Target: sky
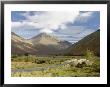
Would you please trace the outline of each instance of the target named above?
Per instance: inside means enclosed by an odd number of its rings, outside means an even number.
[[[72,43],[74,43],[80,40],[86,36],[94,32],[99,29],[100,25],[100,12],[98,11],[12,11],[11,14],[11,31],[14,32],[20,36],[26,39],[29,39],[41,33],[46,33],[50,35],[52,35],[59,38],[59,39],[68,41]]]

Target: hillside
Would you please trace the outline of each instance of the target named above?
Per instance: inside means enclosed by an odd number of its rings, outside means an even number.
[[[12,54],[16,54],[20,55],[28,53],[32,54],[36,54],[37,52],[37,50],[33,48],[33,44],[27,41],[21,37],[16,34],[12,32],[11,35],[11,50]]]
[[[84,55],[84,53],[88,50],[92,51],[95,55],[100,56],[100,30],[96,30],[98,31],[91,33],[93,34],[88,35],[82,39],[71,46],[66,50],[66,54],[73,55]]]

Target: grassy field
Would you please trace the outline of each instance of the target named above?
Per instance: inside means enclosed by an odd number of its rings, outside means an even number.
[[[100,59],[98,57],[94,56],[93,56],[90,58],[83,56],[47,56],[43,57],[39,56],[27,55],[29,56],[12,56],[11,63],[12,72],[11,75],[13,77],[99,77],[100,75]],[[67,61],[72,61],[74,59],[78,60],[83,59],[85,59],[93,63],[90,65],[85,64],[84,62],[80,64],[79,62],[77,65],[73,65],[72,63],[64,64],[66,60]]]

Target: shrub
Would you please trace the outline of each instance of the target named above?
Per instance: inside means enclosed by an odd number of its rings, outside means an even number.
[[[86,63],[84,62],[80,63],[79,62],[76,66],[76,67],[81,68],[86,66]]]
[[[94,53],[91,51],[87,49],[87,50],[84,55],[87,59],[90,59],[94,57]]]
[[[41,64],[46,62],[43,60],[39,60],[35,62],[38,64]]]
[[[28,56],[29,56],[29,53],[26,53],[23,55]]]
[[[12,55],[11,58],[17,58],[19,56],[15,54],[16,55]]]
[[[92,67],[94,72],[100,72],[100,65],[98,64],[93,64]]]

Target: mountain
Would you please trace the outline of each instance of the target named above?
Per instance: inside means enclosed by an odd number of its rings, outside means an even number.
[[[92,33],[93,34],[88,35],[82,39],[71,46],[66,50],[66,54],[73,55],[84,55],[84,53],[88,50],[92,51],[92,53],[93,51],[95,55],[100,56],[100,30],[98,30]]]
[[[36,54],[37,52],[37,50],[33,48],[33,44],[31,42],[27,41],[13,32],[11,34],[11,50],[12,54],[16,54],[20,55],[28,53],[32,54]]]
[[[59,40],[57,37],[44,33],[40,33],[40,34],[30,39],[29,41],[34,44],[35,48],[38,50],[38,54],[43,55],[56,55],[61,54],[62,50],[66,49],[70,46],[72,45],[72,44],[66,41]]]
[[[59,41],[58,39],[45,33],[40,33],[40,34],[30,39],[30,40],[33,44],[37,44],[48,45],[57,45]]]
[[[12,48],[12,54],[24,54],[26,53],[38,55],[57,55],[62,53],[62,50],[66,49],[70,46],[73,45],[67,41],[64,41],[60,40],[54,36],[49,35],[45,33],[41,33],[38,35],[32,38],[27,40],[22,38],[22,37],[19,36],[12,32],[12,38],[11,36],[12,46],[11,44]]]
[[[51,35],[49,35],[45,33],[40,33],[40,34],[30,39],[30,40],[33,44],[37,44],[48,45],[57,45],[55,46],[59,45],[64,47],[61,48],[64,49],[70,46],[72,44],[67,41],[60,40],[56,37]]]

